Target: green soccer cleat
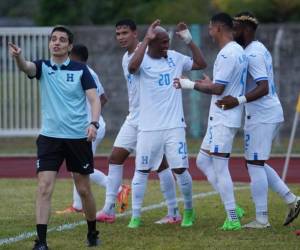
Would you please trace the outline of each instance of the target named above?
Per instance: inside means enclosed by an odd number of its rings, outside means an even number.
[[[128,223],[128,228],[132,228],[133,229],[138,228],[141,224],[141,218],[139,217],[132,217],[129,224]]]
[[[181,227],[190,227],[192,226],[194,222],[196,217],[194,209],[185,209],[183,215],[183,219],[181,223]]]
[[[227,231],[233,231],[240,230],[242,228],[239,220],[229,221],[231,220],[226,219],[222,227],[222,230]]]
[[[237,205],[236,206],[236,212],[238,219],[241,219],[245,214],[245,210],[241,207]]]

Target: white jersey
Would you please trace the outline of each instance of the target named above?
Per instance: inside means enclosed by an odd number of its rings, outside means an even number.
[[[125,80],[126,78],[128,92],[129,108],[129,113],[126,119],[128,123],[134,126],[138,126],[139,110],[139,85],[140,85],[139,81],[139,77],[138,75],[130,74],[128,70],[128,65],[134,53],[133,53],[129,55],[127,51],[123,56],[122,60],[122,64]]]
[[[261,42],[257,41],[253,41],[245,48],[245,52],[247,56],[249,64],[248,69],[247,81],[246,88],[246,93],[250,91],[256,87],[258,81],[264,80],[268,81],[269,90],[268,94],[254,101],[245,104],[246,110],[246,124],[263,123],[276,123],[284,121],[282,107],[278,98],[275,87],[274,80],[272,62],[272,56],[266,48]]]
[[[186,127],[183,111],[182,100],[182,93],[180,89],[175,89],[173,86],[173,79],[181,76],[183,71],[190,71],[192,68],[193,62],[191,58],[169,49],[167,58],[162,58],[158,59],[152,58],[146,53],[144,57],[139,70],[136,74],[140,76],[140,107],[139,126],[139,130],[144,131],[152,131],[169,129],[182,127]]]
[[[227,110],[223,110],[216,106],[216,101],[223,98],[225,96],[230,95],[236,97],[240,96],[244,94],[246,80],[247,68],[247,59],[245,53],[243,49],[240,45],[233,41],[228,43],[222,48],[218,54],[214,64],[213,73],[213,84],[224,84],[225,88],[222,95],[212,95],[209,114],[209,118],[208,122],[210,126],[221,124],[228,127],[235,127],[237,128],[241,126],[241,122],[243,110],[243,105],[240,105],[232,109]]]
[[[88,66],[87,66],[96,84],[97,88],[97,94],[99,97],[103,94],[105,93],[104,90],[104,89],[98,77],[98,76],[93,69],[92,69]],[[91,121],[91,107],[89,102],[87,99],[87,107],[88,121]],[[105,127],[105,123],[103,118],[101,114],[98,123],[99,121],[99,129],[104,129]]]

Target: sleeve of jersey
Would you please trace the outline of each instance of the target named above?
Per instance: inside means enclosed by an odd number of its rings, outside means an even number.
[[[182,54],[183,60],[182,58],[183,66],[183,71],[191,71],[192,69],[193,63],[193,59],[190,57],[183,55]]]
[[[258,82],[264,80],[268,80],[268,76],[265,61],[263,55],[259,54],[252,54],[248,56],[248,70],[250,75],[251,75],[255,82]]]
[[[232,78],[232,74],[234,70],[236,62],[235,61],[234,57],[229,55],[221,55],[219,58],[214,76],[214,83],[226,85],[230,82]]]
[[[97,91],[99,96],[102,96],[100,95],[104,94],[104,89],[100,81],[99,77],[95,74],[94,73],[93,77],[97,86]]]
[[[86,90],[94,88],[98,89],[97,88],[97,86],[93,77],[87,67],[85,66],[83,69],[83,73],[81,77],[81,81],[82,87],[85,91]]]
[[[32,79],[35,78],[39,80],[41,78],[42,72],[42,66],[43,60],[37,60],[32,62],[36,65],[36,75],[34,76],[29,76],[28,74],[28,78]]]

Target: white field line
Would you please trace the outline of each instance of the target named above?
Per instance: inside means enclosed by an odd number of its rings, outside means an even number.
[[[7,244],[11,244],[20,241],[30,238],[37,235],[36,231],[32,231],[30,232],[25,232],[18,235],[14,237],[12,237],[0,239],[0,246]],[[50,228],[46,231],[49,232],[57,231],[59,232],[67,230],[71,230],[77,226],[86,224],[86,220],[82,220],[74,223],[69,223]],[[167,206],[165,202],[155,204],[151,205],[142,208],[143,212],[152,210],[160,208]],[[204,198],[210,196],[212,196],[218,194],[216,191],[209,191],[211,192],[200,193],[193,195],[193,199],[200,198]],[[123,217],[131,214],[133,212],[130,210],[121,214],[117,214],[116,217]],[[249,186],[244,186],[240,187],[236,187],[235,190],[240,190],[249,189]],[[177,198],[178,202],[183,202],[183,198]]]

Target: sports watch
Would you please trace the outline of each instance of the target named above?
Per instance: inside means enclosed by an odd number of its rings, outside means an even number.
[[[93,121],[89,123],[92,124],[98,131],[100,124],[99,126],[99,122],[95,121]]]

